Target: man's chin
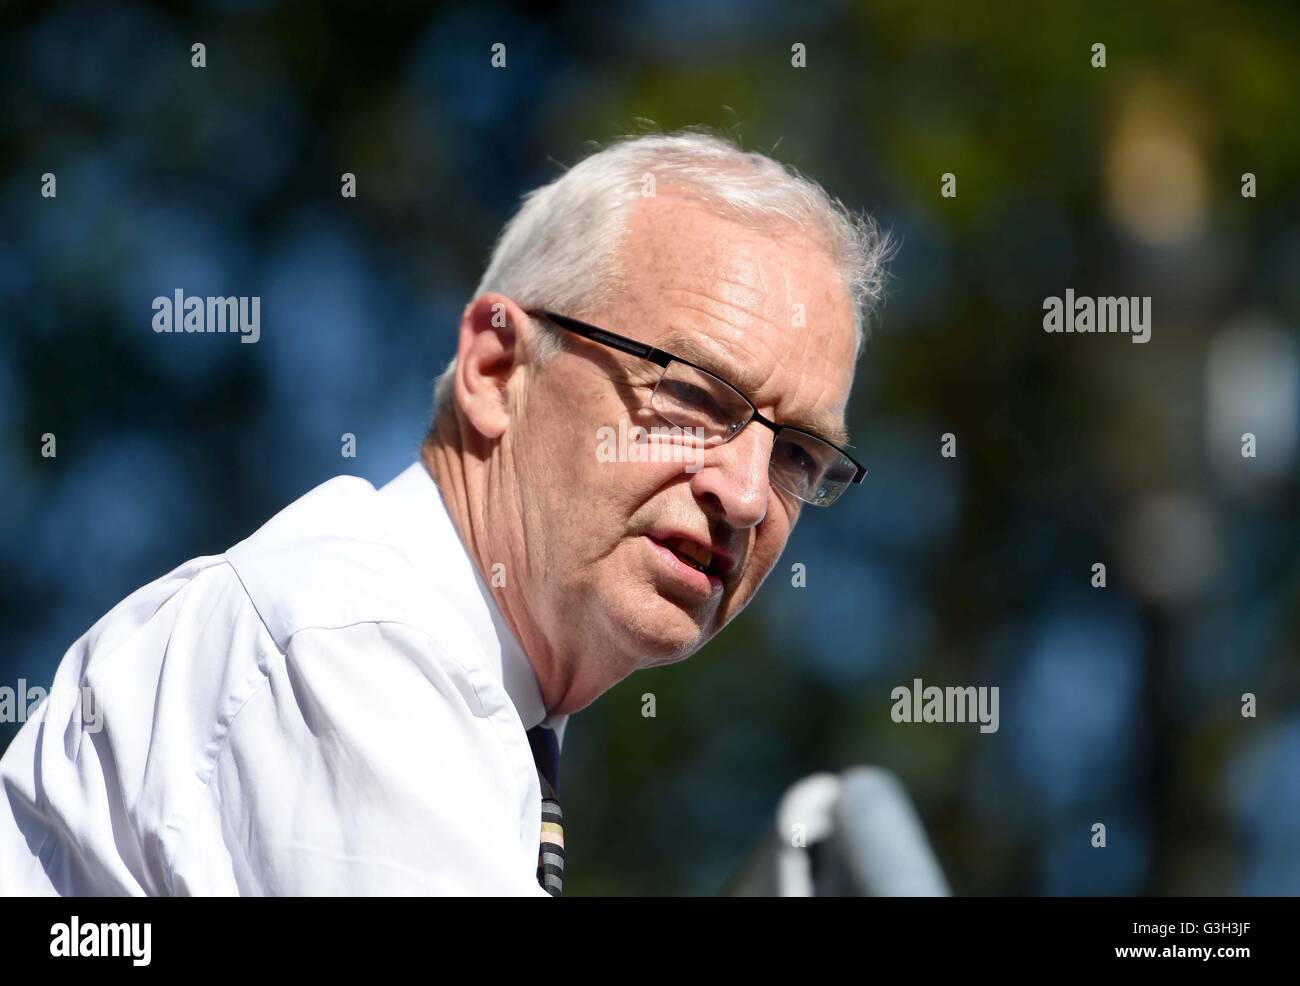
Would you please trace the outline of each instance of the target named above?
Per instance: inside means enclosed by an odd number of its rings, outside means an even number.
[[[637,654],[641,666],[657,666],[674,663],[686,659],[700,649],[709,636],[694,616],[680,604],[664,597],[651,588],[644,599],[636,603],[630,603],[621,623],[631,651]]]

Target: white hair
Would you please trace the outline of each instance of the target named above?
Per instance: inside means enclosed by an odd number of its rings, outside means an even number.
[[[758,152],[746,152],[724,138],[694,130],[625,138],[584,159],[555,180],[526,194],[519,210],[504,226],[475,294],[500,293],[525,309],[544,308],[579,317],[609,301],[622,282],[618,247],[626,229],[626,209],[635,202],[662,189],[689,198],[719,216],[766,232],[791,227],[813,236],[832,261],[853,303],[857,354],[861,349],[868,319],[883,294],[884,264],[892,250],[889,239],[869,216],[854,214],[813,180]],[[535,335],[534,360],[540,364],[562,347],[556,333],[545,328]],[[435,404],[439,411],[450,403],[455,370],[454,357],[435,383]]]

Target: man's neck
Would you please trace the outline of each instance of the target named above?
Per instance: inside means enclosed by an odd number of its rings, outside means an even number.
[[[506,532],[506,526],[494,523],[495,506],[486,492],[485,474],[491,460],[491,453],[481,457],[465,454],[465,438],[452,412],[444,413],[431,440],[426,440],[420,449],[423,465],[438,487],[451,520],[483,581],[490,589],[501,613],[532,666],[547,710],[552,712],[563,698],[562,675],[549,673],[553,656],[550,649],[519,595],[522,558],[516,558],[507,545],[490,544],[491,531]],[[506,578],[503,585],[494,585],[492,567],[497,560],[506,564]]]

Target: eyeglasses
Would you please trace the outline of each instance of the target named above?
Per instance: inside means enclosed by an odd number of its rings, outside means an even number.
[[[702,436],[706,447],[716,447],[731,441],[752,421],[758,421],[776,434],[769,464],[769,478],[774,484],[802,501],[818,506],[830,506],[850,484],[860,483],[868,471],[839,447],[801,429],[779,425],[760,414],[752,401],[726,381],[690,361],[576,319],[544,310],[529,310],[528,316],[545,320],[596,343],[647,360],[664,369],[651,395],[651,407],[671,425]]]

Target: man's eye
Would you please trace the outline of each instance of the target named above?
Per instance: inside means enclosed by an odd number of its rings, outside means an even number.
[[[801,470],[809,470],[815,467],[816,463],[810,454],[800,446],[792,442],[784,443],[783,456],[788,465]]]
[[[714,404],[712,396],[705,390],[692,384],[676,381],[672,381],[667,384],[670,398],[683,404],[699,408],[708,408]]]

